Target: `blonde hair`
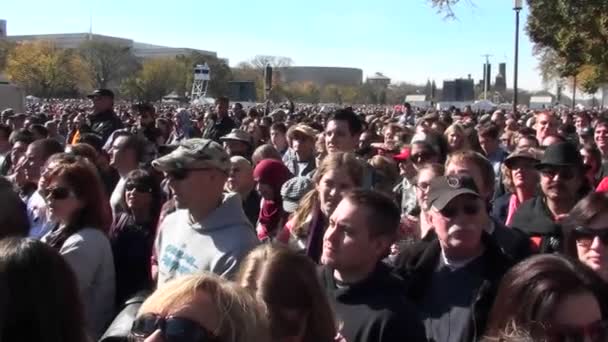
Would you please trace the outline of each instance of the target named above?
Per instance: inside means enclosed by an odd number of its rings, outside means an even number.
[[[280,340],[288,336],[298,336],[303,332],[303,342],[332,342],[337,331],[336,325],[328,299],[316,275],[316,266],[312,260],[306,256],[279,245],[266,244],[256,247],[242,262],[236,278],[236,282],[254,293],[265,302],[269,310],[271,333],[274,340]],[[297,317],[290,317],[287,313],[296,311]]]
[[[184,276],[170,281],[157,289],[142,305],[137,316],[147,313],[163,314],[172,308],[178,307],[187,303],[193,299],[199,291],[208,294],[218,317],[219,327],[214,333],[222,342],[269,342],[268,325],[265,305],[254,297],[251,293],[236,284],[209,273]]]
[[[343,168],[354,183],[355,187],[359,187],[362,185],[365,165],[352,153],[337,152],[330,154],[324,158],[321,164],[314,174],[313,181],[318,186],[322,178],[327,172]],[[318,192],[316,188],[312,190],[303,197],[297,209],[291,217],[291,221],[293,225],[292,231],[297,237],[302,237],[308,235],[308,228],[306,224],[309,216],[319,204]]]
[[[460,124],[456,123],[450,125],[444,132],[443,134],[447,142],[448,141],[449,143],[449,135],[453,133],[455,133],[461,136],[463,141],[462,145],[460,149],[466,150],[470,149],[470,145],[469,142],[468,137],[465,130]]]

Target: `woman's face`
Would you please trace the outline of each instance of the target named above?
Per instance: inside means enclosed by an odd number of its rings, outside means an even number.
[[[337,169],[329,170],[323,175],[316,186],[319,196],[321,210],[326,217],[330,216],[341,200],[344,193],[355,186],[354,182],[344,168],[339,168]]]
[[[416,197],[418,203],[421,208],[426,208],[426,203],[428,195],[428,192],[431,180],[437,176],[433,170],[429,169],[423,169],[418,173],[417,180],[415,186]]]
[[[461,148],[464,141],[463,137],[462,136],[459,132],[456,131],[452,131],[448,136],[448,143],[451,151],[456,150],[457,150]]]
[[[580,293],[572,294],[566,296],[558,303],[551,323],[553,327],[551,329],[554,333],[580,331],[585,338],[579,341],[589,341],[593,342],[598,340],[591,338],[584,328],[589,326],[602,320],[602,316],[598,300],[591,292],[581,292]]]
[[[511,170],[512,181],[515,188],[524,188],[528,189],[533,188],[538,184],[539,180],[539,174],[535,167],[535,161],[530,159],[518,158],[514,160]]]
[[[48,182],[48,185],[43,189],[42,193],[47,203],[48,213],[52,221],[57,221],[65,224],[70,222],[73,218],[77,211],[83,208],[85,204],[76,195],[73,189],[61,179],[56,177]]]
[[[269,184],[262,183],[255,181],[257,182],[256,189],[260,195],[260,196],[266,200],[270,201],[274,200],[275,194],[272,188]]]
[[[220,328],[220,323],[221,317],[219,313],[215,308],[214,304],[209,294],[199,289],[194,296],[187,303],[171,308],[163,308],[162,312],[140,312],[138,317],[148,314],[155,314],[165,318],[170,317],[186,319],[191,321],[200,326],[199,329],[205,330],[210,333],[216,335]],[[163,334],[160,329],[156,329],[155,331],[145,338],[144,342],[166,342],[163,338]]]
[[[596,236],[591,239],[580,239],[576,241],[576,247],[579,260],[584,263],[600,275],[604,279],[608,280],[608,247],[602,243],[599,237]],[[603,212],[596,216],[585,228],[596,230],[604,230],[608,229],[608,212]]]
[[[150,210],[151,208],[153,198],[152,193],[152,188],[144,184],[130,181],[127,181],[125,188],[125,200],[127,207],[131,210]]]

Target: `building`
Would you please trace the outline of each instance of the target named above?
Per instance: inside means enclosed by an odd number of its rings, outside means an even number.
[[[506,63],[500,63],[499,66],[499,72],[496,76],[494,88],[495,91],[501,93],[501,94],[505,92],[507,88],[506,79]]]
[[[291,67],[278,68],[277,72],[282,83],[305,82],[310,82],[319,87],[322,87],[329,84],[347,86],[357,86],[362,84],[363,72],[361,69],[353,68],[331,67],[303,66],[295,66]]]
[[[471,79],[454,79],[456,80],[443,81],[443,91],[442,102],[459,102],[474,101],[474,81]]]
[[[366,82],[371,85],[386,88],[390,83],[391,81],[392,80],[381,73],[377,72],[374,75],[367,78]]]
[[[132,49],[134,55],[143,59],[161,57],[175,57],[181,55],[186,55],[195,52],[208,56],[217,57],[217,53],[211,51],[188,48],[178,48],[148,44],[134,41],[130,39],[89,33],[72,33],[50,34],[28,35],[16,35],[6,36],[6,29],[7,24],[5,20],[0,20],[0,39],[4,35],[9,41],[20,42],[29,42],[42,40],[51,42],[60,48],[71,49],[76,48],[85,42],[90,40],[94,41],[105,42],[122,46]]]
[[[491,89],[491,79],[492,81],[491,74],[491,64],[489,63],[484,63],[483,68],[483,80],[482,87],[484,86],[484,82],[486,86],[488,91]]]

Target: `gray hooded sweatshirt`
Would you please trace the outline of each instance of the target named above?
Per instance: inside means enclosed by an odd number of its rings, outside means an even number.
[[[240,262],[259,242],[242,208],[242,202],[238,194],[233,193],[224,195],[223,203],[201,222],[191,223],[189,211],[185,209],[180,209],[167,216],[161,224],[155,248],[158,258],[158,286],[181,275],[197,273],[205,271],[228,277],[235,272]]]

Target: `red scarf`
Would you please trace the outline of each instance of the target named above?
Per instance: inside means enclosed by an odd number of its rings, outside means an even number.
[[[279,227],[278,226],[286,214],[283,209],[282,204],[282,199],[280,193],[281,186],[292,176],[290,172],[287,168],[281,161],[272,159],[264,159],[255,168],[253,175],[255,180],[259,183],[266,184],[272,188],[274,195],[272,200],[263,199],[258,221],[260,228],[258,232],[258,238],[261,240],[274,236]]]

